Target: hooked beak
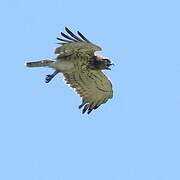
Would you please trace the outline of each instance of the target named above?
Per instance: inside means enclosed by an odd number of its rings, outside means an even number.
[[[108,67],[104,68],[107,70],[112,70]]]
[[[116,64],[112,63],[111,62],[110,66],[113,65],[114,66]],[[111,70],[111,68],[107,67],[106,68],[107,70]]]

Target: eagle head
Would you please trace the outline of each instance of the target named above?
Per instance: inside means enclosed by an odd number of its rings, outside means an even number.
[[[102,61],[102,67],[101,65],[102,69],[112,70],[109,68],[111,65],[114,65],[109,59],[105,58],[103,58]]]
[[[89,62],[89,66],[88,67],[92,69],[108,70],[112,70],[110,68],[111,65],[114,65],[109,59],[97,56],[94,56]]]

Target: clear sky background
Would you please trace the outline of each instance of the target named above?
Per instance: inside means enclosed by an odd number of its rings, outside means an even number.
[[[124,1],[118,0],[105,1],[65,0],[33,0],[29,1],[17,0],[1,0],[0,5],[0,19],[1,25],[0,32],[1,59],[0,128],[0,180],[7,180],[180,180],[180,174],[180,52],[180,6],[179,1],[171,0],[128,0]],[[106,73],[113,83],[114,93],[114,98],[89,115],[82,115],[78,107],[80,99],[71,88],[65,85],[62,76],[58,76],[49,84],[44,83],[45,76],[53,71],[49,69],[27,69],[24,65],[24,61],[55,57],[53,51],[56,46],[56,38],[66,25],[73,31],[79,30],[91,40],[103,48],[101,54],[113,60],[116,66]]]

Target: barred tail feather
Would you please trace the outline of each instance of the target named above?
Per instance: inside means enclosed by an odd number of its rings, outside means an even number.
[[[50,65],[50,64],[54,62],[55,61],[49,60],[43,60],[39,61],[29,62],[25,63],[26,67],[45,67]]]

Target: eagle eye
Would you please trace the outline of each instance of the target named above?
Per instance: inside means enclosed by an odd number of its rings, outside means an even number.
[[[110,60],[108,59],[103,59],[106,65],[107,66],[111,66],[112,64]]]

